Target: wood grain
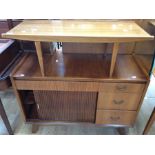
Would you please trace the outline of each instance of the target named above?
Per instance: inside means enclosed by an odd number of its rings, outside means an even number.
[[[8,38],[24,40],[39,41],[45,41],[66,42],[119,42],[141,41],[146,40],[152,40],[154,37],[150,35],[146,32],[134,22],[130,21],[131,22],[125,21],[96,21],[94,20],[90,21],[84,20],[86,21],[78,20],[26,20],[8,32],[3,34],[2,33],[3,38]]]
[[[146,32],[134,22],[120,21],[84,20],[27,20],[22,23],[7,33],[3,34],[3,37],[10,38],[33,41],[37,42],[36,43],[37,54],[26,54],[27,56],[23,58],[12,74],[12,81],[19,104],[26,121],[38,122],[56,120],[54,121],[87,122],[95,123],[95,112],[96,114],[96,124],[117,125],[133,125],[139,110],[147,88],[149,81],[148,77],[141,68],[141,64],[136,62],[132,54],[144,53],[148,55],[153,47],[153,37]],[[44,54],[44,63],[41,47],[41,41],[45,41],[49,42],[56,41],[63,42],[64,49],[56,52],[52,55],[48,54]],[[22,95],[28,91],[35,94],[35,102],[27,102],[27,97]],[[113,51],[109,53],[108,50],[110,44],[106,43],[114,43],[114,47]],[[140,58],[147,68],[149,68],[147,60],[140,57]],[[146,43],[134,43],[137,41],[149,41]],[[31,109],[31,113],[27,112],[26,108]],[[98,108],[96,112],[96,103],[98,103]],[[124,55],[118,54],[118,52],[125,53]],[[144,52],[146,48],[148,51]],[[39,107],[37,110],[37,104]]]
[[[46,75],[45,74],[44,67],[43,55],[41,47],[41,43],[39,42],[35,42],[35,45],[37,54],[40,67],[42,76]]]
[[[97,97],[97,93],[95,92],[73,92],[53,91],[34,91],[33,90],[36,103],[38,105],[38,109],[37,109],[39,120],[49,120],[53,121],[82,122],[90,122],[94,123],[95,121],[96,105]]]
[[[144,54],[137,54],[135,55],[134,56],[134,57],[139,65],[140,68],[144,71],[146,75],[149,75],[152,65],[153,57],[153,55],[150,55],[146,54],[148,55]]]
[[[106,82],[104,83],[100,83],[99,86],[99,91],[109,93],[142,93],[144,91],[145,85],[146,84],[134,83],[122,83],[124,82],[120,83],[112,82],[110,83]]]
[[[139,92],[143,92],[145,85],[145,84],[120,83],[110,83],[92,82],[87,82],[69,81],[47,81],[49,80],[41,81],[37,81],[31,80],[33,81],[21,80],[15,80],[16,88],[20,90],[49,90],[66,91],[86,91],[90,92],[92,91],[117,92],[124,92],[122,93],[128,92],[132,92],[134,93]]]
[[[110,78],[112,76],[114,69],[117,56],[119,48],[119,43],[114,43],[112,54],[111,62],[110,71]]]
[[[115,125],[113,124],[118,125],[125,125],[132,126],[135,119],[136,111],[127,111],[111,110],[97,110],[96,119],[96,124],[107,124],[111,125],[109,124]]]
[[[98,104],[97,109],[105,109],[109,110],[107,109],[116,110],[137,110],[142,94],[143,93],[107,93],[99,92],[98,99]]]
[[[46,54],[44,56],[45,68],[46,68],[45,72],[46,76],[43,79],[50,80],[66,80],[87,81],[108,81],[113,82],[111,81],[130,82],[146,82],[147,79],[145,75],[137,65],[131,55],[118,55],[116,62],[116,65],[114,69],[113,75],[110,79],[109,76],[111,54],[104,57],[102,54],[93,55],[91,54],[61,54],[63,53],[56,54],[56,52],[53,56]],[[32,53],[33,54],[28,54],[28,56],[24,61],[22,65],[15,73],[14,76],[17,79],[38,80],[42,80],[40,69],[36,55]]]
[[[13,89],[17,99],[18,104],[20,108],[21,114],[23,120],[26,121],[26,114],[25,110],[23,106],[23,102],[22,97],[17,89],[15,82],[12,76],[10,78],[11,80]]]

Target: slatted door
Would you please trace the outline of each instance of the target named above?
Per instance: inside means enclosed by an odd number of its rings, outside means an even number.
[[[95,121],[96,106],[97,98],[97,93],[95,92],[78,92],[60,91],[34,91],[34,96],[36,103],[38,106],[38,115],[39,119],[44,120],[72,122],[90,122],[94,123]]]

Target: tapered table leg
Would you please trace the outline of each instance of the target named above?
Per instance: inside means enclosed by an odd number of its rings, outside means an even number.
[[[13,132],[7,117],[5,110],[1,101],[1,98],[0,100],[0,114],[5,125],[7,129],[9,134],[12,135],[13,135]]]

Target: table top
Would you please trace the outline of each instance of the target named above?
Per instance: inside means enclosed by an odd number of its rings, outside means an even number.
[[[150,21],[150,25],[151,23],[154,27],[155,25],[155,21]]]
[[[21,40],[40,41],[73,42],[128,42],[135,41],[152,40],[154,37],[150,35],[134,22],[130,21],[120,21],[90,20],[37,20],[25,20],[11,30],[6,33],[3,33],[2,36],[4,38],[18,39]]]

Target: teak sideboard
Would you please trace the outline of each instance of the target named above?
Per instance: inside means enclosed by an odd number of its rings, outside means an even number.
[[[5,38],[9,38],[21,40],[34,41],[36,48],[36,52],[24,52],[22,58],[14,70],[11,75],[12,82],[17,99],[21,108],[21,112],[25,121],[34,125],[36,124],[55,123],[88,123],[115,126],[119,127],[132,126],[135,121],[146,91],[149,83],[149,76],[146,71],[141,62],[145,62],[146,65],[151,58],[150,55],[137,55],[133,52],[133,45],[135,47],[135,42],[143,42],[155,39],[154,38],[133,21],[113,21],[91,20],[26,20],[8,32],[2,35]],[[41,42],[53,42],[53,50],[52,54],[49,54],[42,52]],[[59,49],[54,47],[54,42],[62,42],[62,48]],[[131,46],[125,46],[129,43],[134,44]]]

